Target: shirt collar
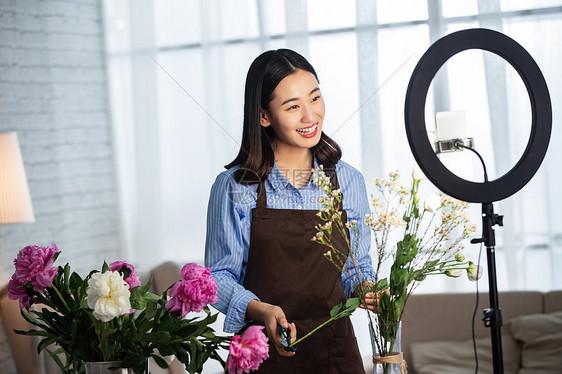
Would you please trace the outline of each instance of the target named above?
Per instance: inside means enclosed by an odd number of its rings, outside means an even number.
[[[286,176],[287,170],[280,170],[275,161],[273,167],[267,178],[268,183],[273,190],[280,190],[285,189],[291,184]],[[313,159],[314,167],[315,169],[319,166],[318,162],[316,158]],[[311,178],[307,184],[311,183]]]
[[[267,179],[271,188],[274,190],[279,190],[286,189],[290,183],[286,176],[286,171],[281,171],[275,162],[269,174]]]

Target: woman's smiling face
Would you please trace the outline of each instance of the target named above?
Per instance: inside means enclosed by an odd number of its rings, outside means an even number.
[[[303,70],[297,70],[296,72],[285,77],[274,90],[272,99],[267,110],[262,110],[261,125],[265,127],[272,126],[276,136],[276,147],[310,148],[316,145],[320,139],[325,111],[325,105],[315,76],[310,72]]]

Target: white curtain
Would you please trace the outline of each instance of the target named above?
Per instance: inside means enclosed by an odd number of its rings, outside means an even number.
[[[562,178],[558,161],[562,159],[559,104],[562,95],[561,58],[558,36],[562,34],[562,0],[401,0],[397,1],[287,0],[112,0],[104,2],[108,71],[117,169],[119,174],[123,247],[127,258],[146,270],[165,260],[201,262],[203,258],[207,201],[214,178],[236,155],[241,137],[244,78],[251,61],[265,49],[292,48],[306,56],[317,70],[327,107],[325,131],[343,146],[345,160],[363,172],[370,190],[375,178],[397,169],[408,178],[413,163],[404,128],[404,98],[408,82],[416,63],[432,42],[451,32],[465,28],[484,27],[500,31],[519,42],[534,57],[545,76],[553,102],[553,133],[546,159],[534,179],[517,194],[494,205],[496,212],[505,215],[505,227],[496,228],[499,289],[547,289],[562,288],[562,273],[556,270],[562,263],[562,200],[558,191]],[[504,175],[519,159],[529,138],[530,106],[525,88],[513,68],[496,55],[479,51],[465,51],[450,59],[434,81],[427,100],[426,122],[433,127],[435,111],[465,109],[476,146],[485,158],[491,179]],[[461,280],[437,279],[424,282],[421,291],[473,290],[474,285]],[[464,254],[476,261],[478,246],[468,244]],[[480,224],[480,206],[470,207],[474,223]],[[480,170],[475,162],[476,180]],[[484,278],[481,289],[488,287]]]

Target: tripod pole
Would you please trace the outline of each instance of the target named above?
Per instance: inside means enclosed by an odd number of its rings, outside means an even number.
[[[495,252],[495,234],[492,226],[496,225],[503,226],[503,217],[494,213],[492,203],[482,203],[482,239],[475,239],[470,242],[474,243],[483,242],[487,249],[488,276],[489,282],[489,292],[490,308],[483,311],[483,317],[484,325],[491,328],[491,337],[493,360],[493,374],[504,374],[503,362],[501,333],[502,319],[501,310],[499,306],[496,271]]]

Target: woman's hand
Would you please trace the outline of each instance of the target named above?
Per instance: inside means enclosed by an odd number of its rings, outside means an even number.
[[[295,323],[288,323],[288,322],[283,311],[279,306],[273,305],[255,300],[251,300],[247,307],[246,316],[251,319],[263,322],[268,336],[278,352],[280,356],[287,357],[293,356],[296,352],[289,352],[284,350],[284,347],[281,342],[281,336],[276,328],[278,324],[284,328],[289,329],[292,343],[296,340],[297,333]]]
[[[360,308],[367,309],[375,313],[377,313],[380,309],[380,298],[383,293],[390,294],[389,289],[385,289],[377,292],[367,292],[364,297],[361,301]],[[369,289],[373,287],[373,283],[369,282],[363,283],[364,289]]]

